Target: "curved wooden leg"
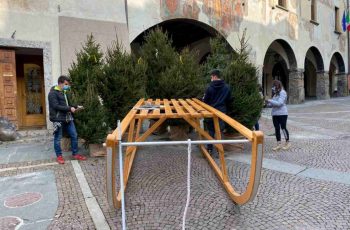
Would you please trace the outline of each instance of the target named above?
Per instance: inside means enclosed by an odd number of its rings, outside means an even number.
[[[263,132],[257,131],[253,132],[252,145],[252,156],[251,167],[248,185],[246,191],[241,194],[235,191],[234,187],[231,184],[228,177],[226,165],[224,157],[224,151],[222,145],[216,144],[218,150],[220,155],[221,168],[219,167],[203,145],[200,146],[202,152],[207,159],[210,165],[213,169],[216,174],[230,197],[234,202],[241,205],[247,203],[255,197],[260,181],[260,176],[262,164],[262,160],[263,154],[262,150],[263,138]],[[198,121],[194,121],[189,118],[183,118],[198,131],[200,135],[204,137],[209,140],[213,140],[213,138],[205,131],[200,127]],[[214,118],[214,126],[216,130],[217,139],[221,138],[220,129],[219,125],[218,118]],[[258,151],[259,145],[261,148],[261,155]]]
[[[224,182],[228,182],[229,181],[228,176],[225,159],[224,154],[224,149],[222,144],[221,143],[222,148],[220,149],[218,149],[221,166],[221,169],[223,177]],[[221,131],[219,123],[219,121],[218,117],[213,117],[214,126],[215,130],[215,137],[217,140],[221,140],[222,139],[221,135]]]
[[[132,150],[131,147],[128,147],[126,151],[125,157],[124,172],[124,192],[126,188],[133,163],[134,158],[137,150],[137,147],[134,147]],[[132,122],[129,129],[128,140],[128,142],[131,142],[135,140],[139,137],[139,134],[141,129],[142,123],[142,119],[139,119],[137,123],[136,133],[135,134],[135,139],[134,136],[134,131],[135,121]],[[121,191],[119,191],[116,201],[117,203],[117,207],[120,208],[121,204]]]

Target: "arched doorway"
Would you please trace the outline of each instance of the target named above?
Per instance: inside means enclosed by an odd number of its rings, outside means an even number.
[[[271,97],[271,89],[273,80],[280,80],[288,94],[291,90],[290,79],[290,71],[297,69],[296,59],[293,51],[289,44],[283,40],[279,39],[272,42],[268,48],[266,52],[264,60],[263,75],[263,82],[264,95]]]
[[[204,23],[191,19],[172,19],[170,20],[164,21],[144,31],[140,34],[132,41],[131,46],[132,52],[137,53],[141,46],[144,41],[144,37],[148,32],[156,27],[160,27],[162,30],[167,32],[170,37],[175,48],[179,51],[186,47],[195,52],[197,55],[198,64],[204,62],[210,53],[210,39],[221,34],[212,27]],[[233,50],[227,42],[227,48]]]
[[[273,80],[276,80],[274,79],[281,81],[286,90],[288,90],[288,79],[287,66],[285,61],[283,60],[279,60],[273,67],[272,72]]]
[[[320,98],[318,99],[323,99],[327,98],[327,97],[326,93],[328,89],[328,86],[327,88],[328,83],[324,78],[324,66],[322,57],[319,51],[316,47],[313,47],[309,48],[306,54],[304,66],[305,71],[304,72],[304,80],[305,98],[313,99]]]
[[[345,72],[345,66],[344,61],[340,53],[336,52],[332,56],[329,69],[329,93],[331,97],[344,96],[348,95],[348,87],[347,76]]]

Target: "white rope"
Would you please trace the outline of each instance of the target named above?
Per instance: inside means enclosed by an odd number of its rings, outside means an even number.
[[[187,198],[184,212],[183,219],[182,229],[185,230],[186,220],[186,216],[190,200],[190,182],[191,162],[191,141],[192,140],[188,139],[188,159],[187,176]]]

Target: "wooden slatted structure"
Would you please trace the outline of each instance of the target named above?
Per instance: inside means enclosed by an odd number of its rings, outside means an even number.
[[[219,154],[219,166],[214,160],[203,145],[200,146],[201,151],[218,177],[232,200],[238,204],[244,204],[253,199],[257,191],[259,185],[262,157],[263,132],[259,131],[252,131],[225,114],[197,99],[163,99],[149,100],[140,99],[121,122],[121,136],[123,137],[128,129],[128,133],[127,142],[140,142],[145,141],[166,119],[183,119],[197,131],[200,139],[215,140],[200,125],[200,118],[213,119],[216,139],[221,139],[221,135],[219,125],[219,119],[223,120],[227,124],[232,127],[252,143],[252,155],[250,177],[246,191],[241,194],[237,193],[231,184],[228,176],[224,154],[224,149],[222,144],[216,144]],[[116,151],[118,132],[117,128],[113,133],[107,136],[107,148],[111,149],[111,154],[110,163],[111,167],[107,171],[107,198],[112,203],[115,208],[120,207],[121,201],[121,193],[116,191],[116,180],[115,176],[116,162],[117,155]],[[125,152],[124,158],[124,191],[132,168],[134,158],[137,150],[137,146],[129,146]],[[153,125],[140,136],[140,132],[142,123],[146,119],[152,119],[157,120]],[[261,149],[261,154],[257,154],[259,145]],[[108,174],[113,176],[108,178]]]

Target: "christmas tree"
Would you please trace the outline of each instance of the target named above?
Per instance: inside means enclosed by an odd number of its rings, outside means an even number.
[[[146,91],[148,96],[151,98],[161,98],[159,93],[161,89],[159,81],[164,71],[167,71],[167,69],[173,67],[177,61],[178,55],[174,48],[172,47],[172,43],[168,36],[166,32],[163,32],[160,28],[156,28],[150,31],[145,37],[145,41],[141,48],[141,57],[147,64],[147,72],[146,70],[147,80]]]
[[[86,85],[87,89],[84,95],[77,96],[77,94],[73,94],[75,99],[79,101],[80,99],[84,106],[84,110],[77,112],[75,116],[76,123],[78,135],[85,140],[85,145],[87,146],[90,144],[98,144],[103,143],[107,135],[108,128],[106,122],[106,113],[105,109],[102,105],[97,93],[95,85],[88,82]]]
[[[138,100],[146,96],[145,90],[146,88],[146,65],[142,58],[137,59],[133,56],[125,52],[122,46],[118,42],[114,42],[110,48],[108,48],[106,58],[106,64],[104,67],[104,74],[99,78],[98,85],[99,94],[101,95],[105,107],[108,113],[108,119],[110,127],[113,128],[117,127],[117,121],[122,120],[129,111]]]
[[[240,42],[240,47],[233,52],[229,53],[226,51],[229,49],[225,49],[227,43],[222,38],[216,38],[211,41],[211,45],[212,53],[209,57],[204,65],[203,69],[206,70],[217,68],[222,70],[222,77],[232,90],[232,103],[228,107],[228,115],[242,124],[247,127],[252,128],[260,116],[263,104],[263,100],[260,95],[258,88],[257,69],[249,60],[249,54],[246,37],[244,32],[242,37],[239,38]],[[234,132],[229,127],[227,132]]]
[[[184,49],[181,53],[176,55],[178,57],[174,60],[175,64],[169,67],[162,72],[159,78],[159,97],[162,98],[182,99],[185,98],[200,98],[203,96],[204,88],[204,83],[203,79],[200,74],[200,68],[194,56],[188,49]]]
[[[77,61],[72,64],[69,70],[69,75],[72,81],[72,98],[75,104],[84,106],[84,110],[75,113],[75,121],[77,130],[79,137],[85,140],[85,145],[102,143],[107,135],[106,114],[105,110],[101,102],[97,89],[97,84],[98,80],[103,74],[102,70],[103,64],[102,60],[103,56],[99,44],[97,44],[92,35],[89,35],[85,43],[82,48],[82,50],[77,53]]]

